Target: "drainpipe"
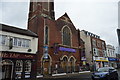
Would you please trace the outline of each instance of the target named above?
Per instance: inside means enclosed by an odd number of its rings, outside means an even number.
[[[80,40],[81,42],[80,37],[80,30],[78,28],[77,32],[78,30],[78,44],[79,54],[80,62],[78,67],[80,68],[81,65],[82,67],[81,61],[82,63],[81,58],[81,45]],[[79,70],[80,70],[80,69],[79,68]]]

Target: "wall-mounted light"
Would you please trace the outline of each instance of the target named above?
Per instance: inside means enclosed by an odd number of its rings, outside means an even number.
[[[32,50],[33,49],[28,49],[28,52],[31,52]]]

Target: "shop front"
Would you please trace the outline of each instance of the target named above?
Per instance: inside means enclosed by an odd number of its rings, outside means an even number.
[[[81,59],[82,65],[81,66],[81,70],[83,71],[86,70],[84,71],[89,70],[90,66],[89,63],[86,62],[86,57],[84,55]]]
[[[118,57],[116,62],[117,64],[117,68],[120,68],[120,59]]]
[[[23,79],[27,79],[34,78],[35,72],[32,71],[35,71],[35,64],[36,66],[35,59],[35,55],[29,54],[16,53],[10,52],[0,52],[0,58],[1,58],[0,62],[0,66],[2,69],[0,73],[2,74],[2,78],[0,79],[4,80],[8,79],[10,80],[17,79],[15,80]]]
[[[108,57],[110,58],[108,58],[109,62],[109,66],[112,67],[116,68],[117,66],[117,59],[115,58]]]
[[[109,66],[108,65],[108,58],[104,57],[94,57],[94,59],[96,66],[95,64],[96,68],[97,69],[103,67]]]

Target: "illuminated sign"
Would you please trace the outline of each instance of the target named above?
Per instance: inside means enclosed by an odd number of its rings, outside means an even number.
[[[62,51],[71,52],[75,53],[77,51],[75,49],[69,48],[59,47],[59,50]]]
[[[108,62],[108,58],[102,57],[95,57],[95,60],[98,61]]]
[[[109,61],[117,61],[117,59],[115,58],[108,58]]]

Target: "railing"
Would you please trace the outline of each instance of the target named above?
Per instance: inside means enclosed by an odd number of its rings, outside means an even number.
[[[50,69],[51,73],[48,75],[54,74],[67,73],[71,73],[75,72],[76,73],[82,71],[87,71],[91,69],[85,66],[80,66],[82,67],[76,66],[73,67],[69,66],[65,68],[60,67],[56,68],[55,67],[51,67],[51,71]],[[40,68],[36,71],[38,72],[37,75],[43,75],[43,68]]]

